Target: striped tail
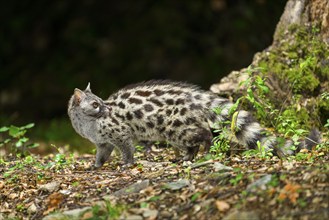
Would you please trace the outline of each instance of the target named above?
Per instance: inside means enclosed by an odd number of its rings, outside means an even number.
[[[311,130],[308,136],[304,140],[300,140],[296,150],[291,150],[294,143],[292,140],[288,140],[280,141],[280,139],[272,135],[269,135],[267,131],[256,121],[250,112],[243,110],[239,111],[234,119],[230,116],[229,115],[229,111],[233,105],[232,103],[220,98],[213,102],[211,107],[219,106],[221,110],[215,121],[213,115],[211,118],[210,126],[215,129],[220,129],[224,125],[225,127],[225,122],[229,121],[230,124],[234,123],[234,129],[232,129],[237,142],[251,149],[255,149],[257,146],[257,142],[259,142],[263,148],[267,151],[273,150],[273,154],[280,156],[292,155],[302,149],[312,149],[312,147],[320,143],[321,139],[320,132],[316,129]],[[234,120],[234,122],[230,121]]]

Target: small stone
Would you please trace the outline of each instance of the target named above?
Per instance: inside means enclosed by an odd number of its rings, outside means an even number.
[[[235,220],[240,219],[238,220],[243,219],[254,220],[258,220],[260,219],[256,212],[252,211],[244,211],[236,210],[230,213],[222,219],[225,220]]]
[[[28,207],[27,212],[30,213],[36,213],[37,212],[37,208],[35,204],[33,203]]]
[[[86,207],[82,208],[76,209],[65,211],[63,213],[59,213],[51,214],[47,216],[44,217],[43,220],[49,220],[66,219],[79,219],[80,216],[84,213],[92,209],[91,207]]]
[[[143,181],[134,183],[129,186],[119,190],[113,193],[113,195],[118,197],[135,193],[137,193],[146,188],[149,186],[150,182],[149,180],[145,180]]]
[[[189,185],[190,183],[190,181],[186,179],[183,179],[173,182],[165,184],[165,188],[167,188],[173,190],[178,190]]]
[[[143,220],[143,217],[139,215],[130,215],[128,216],[127,216],[123,219],[128,220]]]
[[[218,200],[215,202],[217,208],[220,212],[224,212],[228,210],[229,208],[230,210],[230,206],[226,201]]]
[[[215,162],[213,165],[214,168],[216,172],[224,172],[233,171],[233,168],[231,167],[226,166],[218,162]]]
[[[143,212],[143,217],[146,218],[156,219],[157,215],[158,215],[158,211],[156,210],[154,210],[148,209]]]
[[[72,193],[71,192],[70,190],[60,190],[59,192],[64,195],[68,195]]]
[[[160,214],[161,218],[171,218],[173,214],[168,211],[162,211]]]
[[[260,190],[265,190],[266,188],[266,184],[267,184],[271,181],[272,177],[273,176],[269,174],[248,185],[246,189],[247,192],[254,192]]]
[[[39,189],[44,191],[53,192],[58,190],[60,185],[60,183],[55,181],[42,185],[39,186]]]

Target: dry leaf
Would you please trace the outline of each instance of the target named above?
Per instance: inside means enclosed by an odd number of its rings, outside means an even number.
[[[294,204],[296,203],[297,199],[299,196],[299,192],[298,192],[301,187],[299,184],[295,184],[287,183],[281,191],[278,197],[279,200],[285,200],[287,198]]]
[[[226,202],[221,200],[219,200],[215,201],[215,203],[217,208],[220,212],[224,212],[230,209],[230,205]]]

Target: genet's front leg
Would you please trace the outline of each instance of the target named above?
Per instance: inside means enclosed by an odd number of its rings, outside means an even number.
[[[112,152],[114,148],[114,145],[107,143],[103,144],[97,144],[97,151],[96,156],[95,167],[100,167],[105,163]]]
[[[120,151],[122,155],[122,158],[125,164],[129,165],[130,164],[134,164],[134,153],[135,149],[131,140],[124,140],[126,141],[121,141],[116,145],[117,147]]]

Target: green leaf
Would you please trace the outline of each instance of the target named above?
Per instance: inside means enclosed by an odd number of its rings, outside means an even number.
[[[24,130],[22,130],[18,127],[11,125],[9,129],[9,135],[15,138],[19,137],[24,135],[26,131]]]
[[[28,129],[34,127],[35,124],[34,123],[30,123],[22,127],[19,128],[22,130]]]
[[[6,126],[0,128],[0,132],[5,132],[9,130],[9,127],[4,127]]]
[[[29,140],[29,138],[23,137],[19,139],[20,142],[25,143]]]
[[[16,142],[15,146],[17,147],[21,147],[23,144],[24,143],[20,140]]]
[[[269,88],[265,85],[261,85],[259,86],[264,93],[268,93],[269,92]]]
[[[192,195],[191,200],[193,203],[195,201],[200,197],[201,193],[200,192],[196,192],[196,193]]]
[[[39,144],[38,143],[34,143],[27,146],[29,148],[35,148],[39,146]]]

